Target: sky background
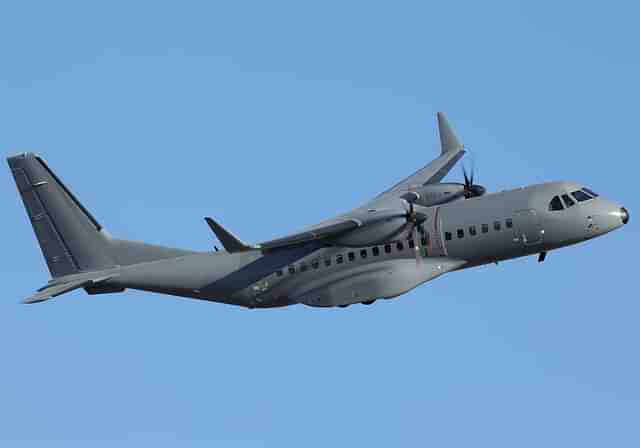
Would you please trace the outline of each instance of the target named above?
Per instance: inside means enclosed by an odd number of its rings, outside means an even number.
[[[523,2],[333,2],[48,2],[10,1],[0,4],[0,145],[2,156],[36,150],[114,236],[204,251],[215,242],[202,217],[212,215],[247,241],[261,241],[286,234],[361,204],[433,159],[438,153],[435,111],[444,110],[476,161],[479,182],[492,191],[550,180],[573,179],[626,206],[632,214],[630,226],[599,239],[554,253],[540,266],[533,257],[447,275],[397,299],[343,309],[314,309],[300,305],[282,309],[257,310],[138,292],[93,297],[78,291],[41,305],[19,305],[19,301],[47,282],[49,276],[9,171],[1,176],[3,293],[0,302],[0,443],[9,446],[156,446],[307,447],[346,446],[637,447],[640,443],[639,303],[635,281],[638,241],[638,114],[640,69],[638,7],[631,2]],[[447,179],[461,180],[458,166]]]

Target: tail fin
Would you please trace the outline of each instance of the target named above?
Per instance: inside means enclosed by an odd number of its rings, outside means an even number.
[[[38,155],[31,153],[8,157],[8,162],[52,277],[60,277],[83,271],[93,271],[105,269],[119,265],[126,265],[189,254],[194,252],[178,249],[174,249],[123,240],[112,239],[97,221]]]
[[[107,249],[107,241],[101,231],[102,227],[69,190],[48,167],[40,157],[32,153],[28,153],[8,158],[8,163],[10,167],[50,272],[54,278],[86,270],[95,270],[109,267],[114,265]]]

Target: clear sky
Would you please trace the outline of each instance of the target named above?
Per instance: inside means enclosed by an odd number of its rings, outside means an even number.
[[[118,2],[10,2],[0,5],[0,146],[3,156],[27,150],[40,153],[112,235],[205,251],[215,242],[202,217],[212,215],[249,242],[278,237],[361,204],[433,159],[438,151],[435,112],[443,109],[475,158],[480,182],[492,191],[549,180],[576,179],[631,210],[631,225],[600,239],[553,253],[539,266],[534,257],[447,275],[398,299],[344,309],[314,309],[300,305],[277,310],[253,310],[133,291],[115,295],[87,296],[81,290],[40,305],[17,304],[48,280],[48,274],[8,169],[0,179],[3,210],[0,319],[0,437],[6,446],[139,446],[144,442],[157,446],[308,447],[345,446],[635,447],[640,444],[639,302],[635,281],[640,203],[638,199],[639,9],[631,2],[371,2]],[[460,181],[458,167],[448,179]]]

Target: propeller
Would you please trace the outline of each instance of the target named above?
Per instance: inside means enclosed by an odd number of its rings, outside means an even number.
[[[467,199],[484,195],[486,191],[485,187],[474,183],[475,171],[475,164],[472,160],[471,172],[469,176],[467,173],[466,167],[463,163],[462,168],[464,180],[464,190],[463,194]]]
[[[411,233],[413,238],[416,261],[417,264],[420,264],[422,260],[420,256],[420,241],[418,233],[418,229],[426,220],[428,216],[423,213],[415,211],[414,204],[412,201],[404,200],[405,208],[407,210],[406,214],[407,224],[412,226],[410,233]]]

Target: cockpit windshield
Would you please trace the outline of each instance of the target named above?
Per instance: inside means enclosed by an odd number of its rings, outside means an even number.
[[[548,206],[549,211],[560,211],[573,206],[577,203],[588,201],[598,197],[598,194],[585,187],[579,190],[574,191],[570,194],[560,194],[552,198]]]
[[[561,194],[553,197],[549,204],[548,210],[553,211],[558,211],[566,209],[564,208],[569,208],[576,204],[576,202],[583,202],[591,200],[599,195],[588,188],[583,188],[580,190],[573,191],[570,195],[566,194]]]
[[[588,194],[581,190],[578,190],[571,193],[571,194],[578,202],[582,202],[590,200],[592,197],[588,195]]]
[[[564,201],[567,208],[572,207],[574,204],[575,206],[575,201],[572,200],[567,194],[564,194],[563,193],[562,198]]]
[[[585,192],[594,198],[599,196],[598,194],[592,191],[592,190],[585,187],[581,190]]]
[[[554,196],[549,205],[549,210],[552,211],[559,211],[564,209],[564,207],[559,197],[560,196]]]

